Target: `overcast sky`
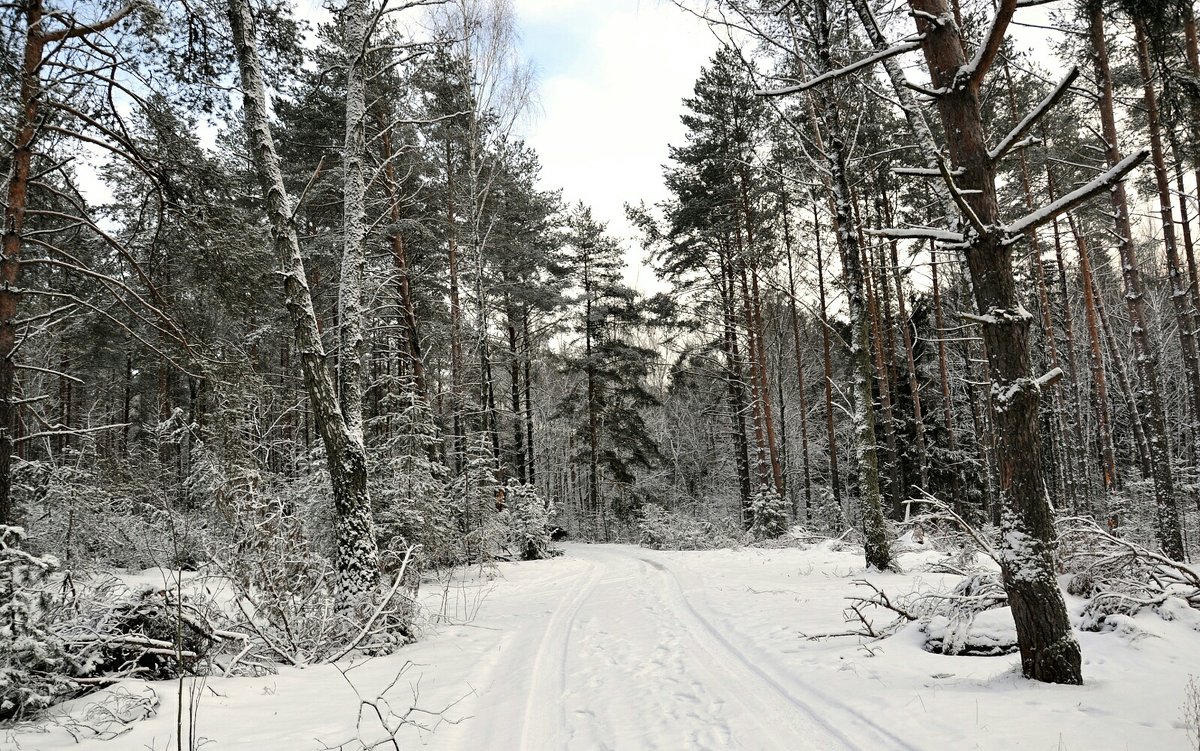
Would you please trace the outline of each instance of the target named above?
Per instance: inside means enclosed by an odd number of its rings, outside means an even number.
[[[681,100],[689,95],[701,67],[716,50],[717,41],[703,25],[668,2],[657,0],[515,0],[525,57],[539,70],[539,107],[526,127],[526,140],[540,154],[545,186],[562,188],[568,202],[580,200],[592,207],[597,218],[608,223],[614,235],[632,235],[624,218],[623,203],[664,198],[660,167],[667,159],[667,145],[682,143]],[[643,286],[652,286],[650,272],[633,268],[629,278]],[[636,243],[627,243],[632,262],[637,260]]]

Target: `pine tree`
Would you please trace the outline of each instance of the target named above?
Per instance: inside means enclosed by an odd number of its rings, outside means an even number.
[[[627,486],[635,480],[634,470],[652,466],[659,456],[643,417],[644,410],[657,402],[646,382],[656,353],[630,339],[630,331],[649,322],[646,302],[621,281],[622,260],[620,247],[605,233],[605,228],[593,218],[590,210],[581,204],[573,209],[568,220],[566,259],[579,286],[581,296],[574,309],[579,311],[570,328],[579,340],[574,351],[564,357],[564,368],[581,379],[557,408],[565,416],[579,420],[575,432],[580,448],[575,460],[587,467],[587,489],[582,512],[590,534],[608,536],[611,508],[618,516],[627,517],[629,509],[612,508],[611,498],[605,496],[607,485]]]

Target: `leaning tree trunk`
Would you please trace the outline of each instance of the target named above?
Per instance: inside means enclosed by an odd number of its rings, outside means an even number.
[[[1044,486],[1038,412],[1039,394],[1044,379],[1033,378],[1028,338],[1032,316],[1019,304],[1012,264],[1012,248],[1002,227],[996,191],[995,156],[989,152],[980,109],[979,87],[1002,41],[1017,0],[1003,0],[987,38],[968,66],[957,24],[943,22],[952,16],[945,0],[910,0],[933,88],[938,90],[937,104],[944,131],[955,136],[948,139],[949,155],[963,213],[971,219],[964,244],[991,375],[1003,509],[1003,534],[999,547],[1002,576],[1016,624],[1024,676],[1044,682],[1082,684],[1080,649],[1072,634],[1066,608],[1054,574],[1052,551],[1055,537],[1052,514]]]
[[[326,357],[303,264],[291,198],[287,192],[269,121],[266,89],[257,44],[253,13],[248,0],[230,0],[228,9],[244,98],[244,116],[248,142],[264,195],[273,242],[283,276],[285,301],[294,331],[313,414],[325,448],[336,516],[338,588],[348,595],[371,590],[379,579],[379,565],[367,479],[367,463],[360,433],[353,432],[342,411],[337,386],[325,363]]]

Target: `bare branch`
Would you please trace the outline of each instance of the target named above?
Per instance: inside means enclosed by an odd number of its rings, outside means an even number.
[[[901,43],[855,62],[842,68],[824,73],[804,82],[791,86],[768,90],[758,90],[754,92],[756,96],[772,97],[786,95],[803,91],[898,55],[919,49],[921,44],[919,40]]]
[[[101,32],[115,25],[132,13],[136,7],[136,3],[129,3],[106,18],[89,24],[74,25],[74,18],[70,19],[72,24],[66,28],[49,32],[42,32],[41,36],[45,41],[52,42],[77,38],[87,35]]]
[[[1079,75],[1079,69],[1073,65],[1069,72],[1051,92],[1007,135],[1001,140],[993,150],[989,152],[989,157],[993,163],[1002,159],[1033,126],[1066,94],[1070,86]]]
[[[1138,166],[1149,154],[1149,149],[1143,148],[1119,162],[1111,168],[1080,188],[1065,195],[1048,205],[1006,226],[1003,231],[1010,239],[1014,239],[1085,203],[1097,195],[1110,189],[1119,183],[1125,175]]]
[[[973,209],[969,204],[955,182],[954,177],[942,156],[938,154],[936,158],[937,165],[950,194],[960,212],[968,221],[979,235],[986,235],[987,229]]]

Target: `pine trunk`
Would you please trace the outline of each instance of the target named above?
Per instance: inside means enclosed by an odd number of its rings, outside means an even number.
[[[1043,682],[1082,684],[1079,648],[1072,635],[1066,608],[1054,574],[1052,552],[1055,540],[1052,513],[1045,495],[1038,413],[1039,383],[1033,378],[1028,339],[1032,316],[1019,305],[1012,265],[1012,249],[995,228],[1002,226],[996,194],[995,167],[989,153],[980,110],[979,85],[988,63],[982,49],[969,68],[957,25],[928,21],[950,17],[945,0],[910,0],[933,88],[944,91],[936,100],[944,131],[955,135],[948,140],[950,160],[966,201],[984,228],[994,228],[971,235],[966,254],[991,374],[1000,481],[1003,498],[1002,524],[1004,531],[999,547],[1002,576],[1016,625],[1024,676]],[[1002,30],[1015,9],[1016,0],[1004,0],[999,6],[992,33]]]
[[[931,246],[930,263],[931,278],[939,363],[939,380],[942,400],[943,426],[946,433],[947,449],[953,460],[957,452],[957,439],[953,414],[953,403],[950,385],[948,356],[946,342],[947,334],[942,303],[938,269],[941,264]],[[961,503],[960,471],[957,467],[953,467],[951,477],[951,504],[961,516],[967,514]]]
[[[257,44],[253,12],[248,0],[230,0],[228,8],[243,92],[247,139],[264,195],[273,241],[284,280],[285,304],[292,322],[310,403],[324,446],[331,480],[337,528],[337,566],[340,590],[348,595],[371,590],[379,579],[379,565],[367,479],[366,457],[360,435],[352,432],[341,410],[337,386],[326,365],[326,357],[306,277],[290,197],[286,189],[270,126],[265,82]]]
[[[1127,306],[1133,337],[1135,363],[1139,384],[1137,407],[1146,430],[1156,502],[1156,533],[1159,544],[1165,553],[1174,558],[1182,558],[1183,546],[1171,462],[1171,449],[1158,379],[1157,346],[1151,339],[1137,253],[1134,244],[1127,197],[1123,184],[1117,184],[1110,193]],[[1089,27],[1099,98],[1101,122],[1107,158],[1110,168],[1121,160],[1114,110],[1113,81],[1109,62],[1102,9],[1091,9]]]
[[[753,488],[749,462],[749,448],[746,431],[745,416],[747,409],[740,353],[737,340],[735,304],[733,299],[735,287],[731,269],[732,262],[722,254],[721,263],[721,277],[718,281],[722,305],[723,336],[722,340],[726,363],[725,380],[729,398],[736,470],[738,474],[740,506],[743,525],[749,525]]]
[[[17,418],[15,364],[14,359],[17,340],[16,318],[20,296],[19,286],[23,240],[34,145],[37,134],[42,93],[41,70],[46,42],[42,29],[43,9],[40,0],[31,0],[24,7],[26,31],[20,87],[19,113],[13,145],[4,212],[4,229],[0,262],[0,524],[15,524],[12,505],[12,459]]]
[[[838,466],[838,446],[833,405],[833,372],[831,354],[831,343],[824,271],[824,255],[817,204],[813,201],[813,220],[818,278],[818,290],[820,310],[820,322],[822,334],[823,379],[829,474],[829,480],[833,501],[840,515],[842,507],[840,474]]]
[[[1185,380],[1188,385],[1191,409],[1191,432],[1195,438],[1200,418],[1200,365],[1195,334],[1196,324],[1192,314],[1191,287],[1181,263],[1173,218],[1173,202],[1166,164],[1162,132],[1159,116],[1157,96],[1154,86],[1145,22],[1134,18],[1135,37],[1138,63],[1143,83],[1143,98],[1151,142],[1151,155],[1159,201],[1159,208],[1172,302],[1175,310],[1178,336],[1183,358]]]
[[[389,123],[381,123],[383,127],[381,138],[381,157],[384,164],[383,185],[389,205],[389,216],[392,226],[389,230],[388,238],[396,271],[400,311],[404,326],[405,349],[417,393],[422,400],[428,399],[424,370],[424,362],[415,303],[413,299],[406,245],[399,226],[402,216],[400,190],[393,157],[395,153],[392,130]]]
[[[791,229],[787,210],[788,198],[785,192],[781,197],[784,240],[788,275],[789,309],[794,348],[794,359],[797,379],[800,423],[800,437],[802,453],[805,505],[805,517],[810,520],[812,507],[810,453],[808,439],[808,406],[802,352],[800,324],[796,301],[796,286],[793,266]],[[799,519],[799,510],[794,503],[793,518]]]

